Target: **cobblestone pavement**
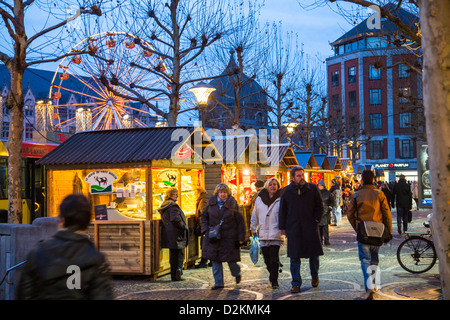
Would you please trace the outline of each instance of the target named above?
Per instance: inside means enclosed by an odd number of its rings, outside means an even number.
[[[152,282],[148,277],[114,277],[115,298],[119,300],[358,300],[364,291],[363,278],[357,252],[357,246],[355,234],[345,216],[338,227],[330,227],[330,239],[331,245],[324,247],[324,255],[320,257],[319,285],[316,289],[311,286],[308,259],[302,259],[301,272],[303,283],[299,294],[290,294],[291,278],[289,267],[289,259],[286,255],[286,244],[280,249],[280,260],[283,265],[279,280],[279,289],[272,289],[268,280],[268,274],[261,255],[256,266],[251,262],[248,249],[241,249],[241,260],[242,280],[240,284],[236,284],[229,271],[227,264],[224,265],[225,288],[221,290],[209,290],[214,283],[210,267],[201,269],[192,269],[184,270],[183,275],[184,281],[172,282],[169,275],[163,276]],[[412,274],[402,269],[396,260],[396,250],[405,237],[397,234],[396,213],[394,208],[393,213],[393,221],[394,239],[388,244],[380,247],[381,288],[375,296],[375,300],[441,300],[441,293],[438,266],[438,262],[429,272],[421,274]],[[426,215],[430,212],[422,210],[413,212],[413,221],[410,225],[409,231],[424,231],[423,222],[427,221]]]

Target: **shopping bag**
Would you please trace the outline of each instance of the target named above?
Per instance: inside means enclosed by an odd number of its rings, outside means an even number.
[[[253,263],[255,264],[257,263],[259,258],[260,244],[259,238],[255,235],[249,240],[251,240],[250,251],[250,256]]]

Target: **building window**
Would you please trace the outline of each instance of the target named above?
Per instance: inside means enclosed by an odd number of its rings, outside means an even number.
[[[399,114],[400,128],[404,129],[405,128],[410,128],[411,126],[411,120],[412,114],[409,112],[405,112],[407,113],[401,113]]]
[[[409,68],[404,64],[399,64],[398,69],[398,77],[401,78],[408,78],[410,74],[409,72]]]
[[[376,113],[378,114],[370,114],[370,129],[373,130],[381,130],[382,128],[382,114],[380,113]]]
[[[3,122],[2,134],[2,138],[8,138],[9,136],[9,122]]]
[[[33,125],[29,123],[26,123],[25,126],[25,140],[32,140],[33,132]]]
[[[407,103],[409,102],[409,98],[411,94],[410,95],[411,89],[409,87],[405,87],[403,88],[399,88],[399,94],[398,92],[399,98],[399,102],[403,104]]]
[[[373,159],[382,159],[384,158],[383,145],[383,141],[371,141],[370,144],[370,158]]]
[[[338,110],[340,105],[339,100],[339,94],[335,94],[337,95],[332,95],[332,106],[333,110]]]
[[[410,159],[414,157],[413,150],[413,141],[408,139],[404,139],[406,140],[400,140],[399,143],[399,155],[401,159]]]
[[[380,105],[381,103],[381,89],[370,89],[369,92],[369,104],[372,105]]]
[[[349,94],[349,99],[348,104],[350,108],[352,108],[356,107],[356,91],[350,91]]]
[[[355,83],[356,81],[356,67],[349,67],[348,70],[348,83]]]
[[[339,86],[339,71],[334,71],[336,72],[332,72],[331,76],[332,86],[335,87]]]
[[[378,68],[378,69],[373,65],[369,65],[369,80],[380,80],[381,78],[381,68]]]

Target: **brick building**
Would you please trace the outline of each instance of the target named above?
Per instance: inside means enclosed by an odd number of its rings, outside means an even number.
[[[420,107],[422,93],[421,78],[410,66],[420,66],[420,48],[413,50],[397,43],[402,37],[395,25],[386,19],[381,19],[381,29],[369,29],[367,19],[331,43],[335,54],[327,59],[328,88],[329,108],[328,112],[331,142],[330,147],[331,154],[352,159],[355,167],[360,164],[366,164],[385,169],[385,180],[393,181],[401,174],[407,175],[407,180],[417,180],[417,167],[416,142],[423,132],[423,113]],[[406,23],[412,27],[419,19],[405,10],[398,9],[395,14]]]

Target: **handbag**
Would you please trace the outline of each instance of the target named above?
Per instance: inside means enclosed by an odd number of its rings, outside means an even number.
[[[220,220],[219,224],[218,224],[214,226],[209,226],[209,233],[208,231],[209,241],[210,243],[214,243],[220,240],[221,238],[221,233],[220,233],[222,222],[223,224],[223,220]]]
[[[391,236],[389,232],[383,223],[372,221],[363,221],[359,220],[357,204],[356,197],[355,193],[354,199],[355,203],[356,215],[356,219],[359,221],[357,229],[357,241],[361,243],[369,245],[380,246],[384,243],[391,241]]]
[[[250,253],[250,257],[253,263],[255,264],[258,262],[260,249],[260,241],[259,239],[256,235],[251,238]]]

